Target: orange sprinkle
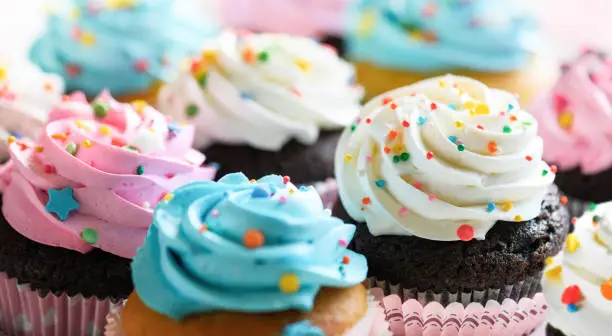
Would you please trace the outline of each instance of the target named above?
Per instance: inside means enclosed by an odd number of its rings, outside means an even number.
[[[243,238],[243,242],[244,246],[250,249],[253,249],[258,248],[264,245],[265,238],[262,232],[256,229],[250,229],[244,234]]]
[[[371,203],[371,199],[369,197],[365,197],[363,198],[362,199],[362,204],[367,205]]]
[[[385,146],[384,148],[384,152],[388,154],[389,152],[390,154],[391,149],[389,147]]]
[[[342,260],[342,263],[345,264],[349,264],[350,262],[350,257],[348,256],[344,256]]]
[[[17,139],[13,136],[9,136],[7,141],[9,145],[10,144],[11,144],[15,142],[16,140]]]
[[[385,105],[389,104],[389,103],[394,100],[390,97],[384,97],[382,100],[382,104]]]
[[[56,133],[51,136],[52,139],[57,140],[63,142],[64,142],[68,139],[67,138],[66,134],[62,133]]]
[[[49,92],[53,91],[53,87],[52,83],[48,82],[45,82],[44,85],[44,90],[48,92]]]
[[[497,145],[495,141],[490,141],[488,144],[488,149],[489,153],[493,154],[497,152],[498,148],[497,149]]]
[[[199,231],[202,232],[208,231],[208,226],[204,223],[202,223],[200,227]]]
[[[393,129],[389,131],[387,137],[391,140],[395,139],[398,133],[396,130]]]
[[[255,63],[256,57],[256,55],[253,49],[247,47],[243,49],[242,54],[243,59],[246,63],[251,64]]]
[[[562,205],[566,205],[568,203],[568,199],[567,196],[561,196],[560,201],[560,202]]]
[[[396,105],[398,104],[392,103],[391,102],[390,107],[392,110],[396,110],[398,106]]]
[[[607,300],[612,300],[612,281],[609,280],[601,284],[600,290],[603,297]]]
[[[35,149],[36,152],[39,153],[43,152],[44,148],[43,146],[36,146]]]
[[[512,121],[517,121],[517,117],[514,115],[510,115],[509,120]]]

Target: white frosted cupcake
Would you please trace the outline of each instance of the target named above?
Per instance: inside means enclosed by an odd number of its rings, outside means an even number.
[[[274,172],[282,172],[293,177],[295,183],[307,183],[325,180],[333,175],[333,163],[334,149],[342,129],[350,125],[358,113],[363,92],[361,88],[353,84],[354,69],[350,64],[342,60],[334,51],[309,38],[278,34],[258,34],[238,35],[232,31],[220,35],[216,49],[203,52],[202,58],[192,61],[190,69],[186,70],[173,82],[162,89],[159,101],[160,110],[180,121],[193,122],[197,127],[196,145],[203,149],[209,160],[220,164],[220,175],[235,171],[242,171],[251,176],[259,176]]]
[[[612,253],[612,201],[597,206],[587,212],[575,223],[574,232],[569,235],[566,242],[564,251],[556,257],[550,260],[543,281],[543,290],[549,305],[548,317],[549,323],[549,332],[553,335],[608,335],[612,329]]]

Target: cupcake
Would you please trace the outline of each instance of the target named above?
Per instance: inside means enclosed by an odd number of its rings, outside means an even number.
[[[329,215],[313,187],[296,187],[281,176],[269,175],[255,182],[239,173],[224,176],[217,182],[196,182],[179,188],[167,202],[160,203],[153,215],[154,219],[145,243],[134,259],[132,272],[135,288],[121,314],[121,323],[115,323],[116,335],[185,335],[251,335],[255,336],[294,335],[386,335],[386,327],[373,334],[366,290],[361,283],[366,277],[367,265],[364,257],[346,249],[355,231],[355,227]]]
[[[567,212],[561,205],[557,190],[553,186],[554,170],[541,160],[543,142],[537,135],[538,124],[530,114],[521,109],[515,96],[504,91],[492,89],[473,79],[448,75],[427,80],[392,91],[367,103],[362,110],[359,122],[346,130],[341,137],[336,154],[336,176],[341,200],[333,210],[340,218],[357,222],[354,249],[368,258],[370,278],[376,286],[399,293],[403,300],[414,298],[424,303],[437,302],[443,305],[454,302],[465,305],[476,302],[515,300],[532,297],[536,294],[546,258],[559,252],[568,230]]]
[[[47,30],[35,43],[30,52],[30,58],[45,71],[61,75],[66,81],[67,90],[71,92],[76,90],[84,92],[90,99],[104,89],[108,89],[121,101],[129,102],[138,99],[155,102],[159,87],[175,73],[178,62],[186,56],[196,53],[215,31],[213,27],[196,24],[178,10],[173,0],[149,0],[107,1],[73,0],[70,13],[53,14],[48,18]]]
[[[11,159],[0,171],[0,188],[3,192],[0,229],[0,310],[3,314],[0,320],[0,329],[12,335],[90,335],[104,328],[106,316],[112,305],[127,297],[133,289],[130,271],[130,260],[144,241],[153,213],[152,209],[159,201],[171,197],[171,191],[189,181],[213,179],[214,168],[201,167],[205,157],[191,147],[194,132],[192,127],[167,123],[164,116],[146,104],[133,106],[116,102],[108,93],[102,93],[90,106],[83,95],[75,95],[54,109],[36,142],[11,138],[9,149]]]
[[[612,200],[612,192],[608,187],[612,177],[612,81],[612,66],[608,57],[598,52],[587,51],[575,61],[564,66],[564,71],[552,90],[534,104],[532,111],[541,124],[540,134],[544,141],[544,160],[558,166],[559,171],[555,182],[566,196],[571,216],[578,217],[593,203],[600,203]]]
[[[344,50],[344,40],[343,35],[346,12],[350,3],[355,0],[318,0],[312,1],[290,0],[277,1],[273,0],[234,0],[234,1],[221,1],[221,15],[223,23],[227,26],[260,32],[284,33],[315,37],[337,49],[341,55]]]
[[[571,335],[575,336],[592,335],[606,335],[612,327],[612,258],[609,252],[612,246],[612,203],[603,203],[586,213],[576,222],[573,233],[568,236],[564,251],[550,260],[542,284],[544,293],[549,305],[548,317],[549,325],[549,335]]]
[[[56,104],[60,102],[64,89],[63,80],[57,75],[45,73],[29,62],[9,60],[0,64],[0,162],[8,158],[7,140],[11,136],[18,138],[26,137],[33,138],[38,135],[44,123],[47,119],[48,111]]]
[[[347,39],[348,56],[356,65],[358,81],[365,86],[367,97],[373,97],[389,90],[435,76],[450,73],[471,77],[481,81],[491,87],[496,87],[521,96],[521,101],[525,104],[529,103],[535,95],[551,86],[557,75],[557,66],[554,60],[544,52],[535,24],[528,15],[518,9],[515,1],[463,0],[437,1],[420,0],[414,1],[383,1],[365,0],[356,2],[350,9]]]
[[[362,89],[352,83],[354,69],[329,49],[308,38],[273,34],[255,34],[239,35],[233,32],[225,32],[219,38],[216,49],[204,51],[202,57],[194,60],[190,68],[179,75],[177,79],[162,89],[158,104],[161,111],[178,121],[194,123],[197,127],[196,144],[207,156],[209,161],[219,163],[220,175],[242,170],[247,176],[262,176],[274,172],[282,172],[292,177],[294,183],[307,184],[332,178],[334,150],[342,129],[351,124],[359,111]]]

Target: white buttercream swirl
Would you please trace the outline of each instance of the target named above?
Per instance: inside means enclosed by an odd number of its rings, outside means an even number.
[[[567,244],[565,250],[554,259],[547,269],[547,275],[543,280],[543,291],[549,304],[548,319],[553,326],[568,335],[605,335],[612,329],[612,301],[605,298],[602,294],[601,285],[612,280],[612,201],[597,206],[593,211],[586,212],[575,224],[575,229]],[[569,312],[567,305],[563,303],[561,299],[566,288],[577,284],[585,300],[579,303],[577,312]],[[548,276],[548,272],[561,266],[560,278]],[[595,216],[599,217],[599,221],[594,223]]]
[[[6,60],[0,62],[0,158],[8,156],[6,139],[13,134],[30,138],[36,137],[44,124],[53,105],[61,101],[64,90],[64,83],[60,76],[45,73],[33,64],[23,61]]]
[[[340,59],[334,51],[321,45],[309,38],[275,34],[252,34],[239,36],[232,32],[226,32],[219,37],[216,48],[215,62],[207,68],[205,84],[187,71],[180,74],[176,80],[161,90],[159,104],[160,110],[182,121],[194,122],[198,127],[197,146],[204,147],[216,142],[231,144],[246,144],[259,149],[276,151],[293,138],[306,145],[316,142],[320,130],[341,129],[350,124],[358,113],[363,90],[352,84],[354,69],[350,64]],[[197,107],[198,115],[190,117],[184,112],[190,107]]]
[[[363,107],[359,123],[344,131],[337,149],[335,167],[341,200],[351,217],[357,221],[367,223],[371,233],[375,235],[414,235],[431,240],[448,241],[471,238],[470,227],[474,230],[473,238],[484,239],[487,232],[498,220],[525,221],[540,215],[542,199],[555,178],[549,166],[542,161],[542,140],[537,135],[537,122],[530,114],[520,109],[516,98],[507,92],[491,89],[479,82],[468,78],[449,75],[427,80],[395,90],[374,99]]]

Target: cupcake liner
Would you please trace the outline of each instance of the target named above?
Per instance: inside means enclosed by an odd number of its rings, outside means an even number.
[[[587,201],[582,200],[574,197],[566,196],[568,200],[566,207],[568,210],[570,217],[571,218],[575,217],[576,218],[580,218],[583,214],[589,210],[589,208],[593,202]]]
[[[96,298],[88,298],[78,295],[70,297],[66,294],[56,295],[50,293],[43,295],[39,291],[33,290],[26,284],[18,284],[16,279],[8,277],[6,273],[0,273],[0,329],[7,336],[95,336],[102,335],[106,322],[106,316],[115,305],[110,299],[100,300]]]
[[[404,301],[396,294],[385,296],[382,288],[374,288],[369,291],[382,306],[389,324],[389,329],[393,336],[417,336],[421,335],[434,336],[442,335],[447,336],[463,335],[486,336],[544,335],[546,304],[544,297],[541,293],[535,295],[533,299],[523,298],[518,301],[505,299],[501,304],[494,300],[490,300],[484,304],[473,302],[467,305],[455,302],[443,307],[439,302],[431,302],[424,305],[415,299],[409,299]]]
[[[325,208],[328,209],[332,209],[334,205],[338,199],[338,187],[335,179],[329,177],[326,181],[312,183],[321,197]]]

